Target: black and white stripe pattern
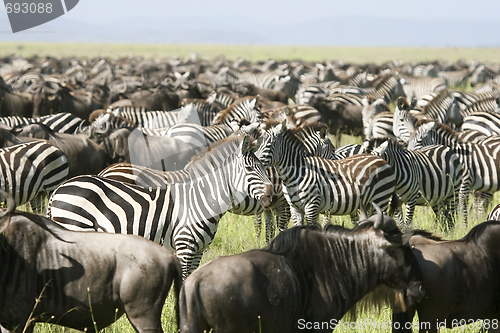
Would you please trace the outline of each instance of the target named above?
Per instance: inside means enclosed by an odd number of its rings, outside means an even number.
[[[66,180],[69,170],[67,160],[65,156],[60,150],[43,140],[24,143],[0,149],[0,188],[12,195],[17,206],[36,200],[37,207],[39,210],[39,200],[43,198],[50,193]]]
[[[76,134],[80,128],[84,125],[85,122],[86,121],[70,113],[59,113],[52,115],[48,115],[37,118],[30,118],[15,116],[4,117],[0,117],[0,122],[10,127],[20,127],[31,124],[37,123],[41,123],[45,125],[51,129],[55,132],[61,133]]]
[[[409,101],[420,100],[422,96],[428,93],[432,92],[436,93],[447,88],[446,83],[442,78],[423,77],[413,78],[409,77],[405,77],[402,82],[403,82],[403,89],[408,100]]]
[[[263,196],[268,194],[271,185],[260,162],[255,156],[248,136],[233,136],[209,149],[192,163],[188,169],[166,173],[168,180],[164,186],[154,187],[129,184],[97,176],[83,176],[75,177],[58,188],[51,197],[49,204],[48,217],[71,229],[78,230],[97,230],[140,235],[175,250],[181,260],[184,278],[198,266],[204,250],[212,241],[217,230],[218,222],[224,213],[247,196],[260,200]]]
[[[464,131],[473,130],[479,132],[486,136],[500,135],[500,114],[492,112],[475,112],[470,114],[463,118],[463,123],[460,131]]]
[[[281,124],[265,133],[257,155],[266,166],[275,166],[284,184],[285,196],[291,207],[292,214],[295,224],[302,224],[304,214],[308,224],[318,224],[319,213],[328,212],[333,215],[351,215],[352,220],[357,221],[358,208],[362,205],[369,207],[372,201],[379,205],[383,210],[387,210],[390,201],[394,193],[395,177],[391,167],[381,158],[368,154],[358,155],[340,160],[330,160],[308,155],[305,151],[305,147],[292,130],[286,129],[285,125]]]
[[[112,114],[129,120],[139,127],[150,128],[165,128],[180,123],[199,123],[198,114],[193,106],[189,105],[173,111],[148,111],[144,108],[138,107],[130,107],[126,106],[117,108],[113,110],[109,110]],[[105,117],[105,113],[94,121],[94,123],[108,120],[106,119],[101,120],[101,117]]]
[[[464,177],[464,189],[460,192],[464,194],[465,201],[461,205],[464,217],[466,217],[466,209],[469,190],[476,190],[482,192],[481,194],[485,201],[500,189],[500,143],[483,144],[468,142],[459,142],[458,133],[445,125],[436,122],[425,120],[421,120],[416,124],[416,129],[410,138],[408,148],[412,150],[421,148],[428,145],[440,144],[451,148],[460,158],[461,163],[466,167],[466,174]],[[481,205],[478,209],[481,213],[484,207]]]
[[[438,218],[443,215],[440,211],[441,204],[445,204],[447,208],[446,217],[448,226],[452,226],[456,205],[456,201],[459,197],[462,184],[464,170],[459,158],[450,148],[439,145],[426,147],[422,149],[413,151],[406,150],[394,141],[388,140],[375,148],[371,149],[371,153],[384,159],[391,165],[396,175],[396,191],[402,202],[406,203],[406,216],[404,224],[406,228],[410,227],[416,205],[429,205]]]

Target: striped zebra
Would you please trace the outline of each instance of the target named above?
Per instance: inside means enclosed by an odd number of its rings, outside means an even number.
[[[302,84],[298,89],[295,96],[295,104],[304,104],[313,106],[316,102],[319,97],[323,98],[329,95],[330,90],[340,84],[338,81],[328,81],[324,82],[310,84]]]
[[[0,123],[7,125],[9,127],[22,127],[26,125],[37,123],[41,123],[45,125],[51,129],[55,132],[61,133],[76,134],[81,130],[86,121],[70,113],[58,113],[56,114],[43,116],[35,118],[29,118],[16,116],[0,117]]]
[[[219,220],[228,210],[247,196],[269,203],[271,184],[265,173],[262,163],[255,157],[250,141],[250,137],[241,135],[231,137],[213,146],[202,155],[187,169],[168,173],[171,180],[168,184],[160,187],[143,186],[121,182],[97,176],[78,176],[60,186],[50,198],[47,216],[57,222],[73,230],[102,231],[140,235],[175,250],[181,261],[184,279],[198,266],[204,250],[212,241],[216,233]]]
[[[466,68],[462,70],[456,71],[439,71],[437,74],[438,77],[444,80],[448,88],[458,88],[460,87],[465,88],[467,84],[467,82],[469,78],[469,72]]]
[[[480,64],[482,65],[477,66],[471,75],[470,79],[470,83],[471,87],[475,87],[478,83],[483,83],[491,79],[495,79],[496,77],[500,75],[500,67],[499,69],[497,64],[496,68],[492,68],[491,66],[487,66],[484,64]]]
[[[422,96],[430,92],[438,93],[438,92],[447,88],[446,83],[443,79],[439,78],[425,77],[411,78],[413,77],[406,77],[402,79],[403,81],[403,88],[406,98],[410,101],[414,100],[412,99],[420,100]]]
[[[257,122],[261,123],[264,119],[263,115],[257,107],[258,101],[258,97],[247,96],[237,99],[231,106],[226,109],[219,112],[214,118],[212,124],[215,125],[219,125],[224,124],[228,125],[234,120],[239,121],[244,119],[251,123],[255,123]]]
[[[363,154],[366,153],[366,149],[364,145],[356,144],[349,144],[335,149],[334,158],[330,158],[333,159],[341,159],[345,158],[359,154]]]
[[[66,180],[69,172],[68,162],[64,154],[58,149],[44,140],[23,143],[0,149],[0,188],[12,195],[17,206],[30,202],[34,211],[39,213],[45,197]]]
[[[478,111],[477,109],[486,107],[486,110],[494,111],[493,107],[494,109],[496,103],[496,99],[500,96],[499,92],[495,91],[490,91],[486,92],[478,93],[465,92],[456,90],[451,90],[452,94],[455,98],[460,104],[463,111],[467,109],[471,105],[477,102],[484,101],[488,101],[487,104],[479,104],[468,112]]]
[[[358,220],[358,209],[362,204],[367,208],[372,201],[386,211],[394,192],[395,176],[391,167],[383,159],[369,154],[359,155],[340,160],[330,160],[308,155],[303,144],[295,134],[296,130],[287,129],[285,122],[266,132],[262,139],[261,145],[256,154],[266,166],[275,166],[280,178],[283,182],[285,196],[291,207],[292,217],[296,225],[303,223],[304,214],[308,224],[318,224],[319,213],[328,212],[333,215],[351,215],[353,222]]]
[[[150,128],[165,128],[180,123],[199,123],[198,115],[194,107],[189,105],[173,111],[147,111],[144,107],[125,106],[119,107],[112,110],[107,110],[115,116],[119,116],[128,120],[129,120],[139,127]],[[104,122],[108,119],[101,119],[104,115],[95,120],[93,124]]]
[[[465,189],[461,191],[465,198],[465,202],[461,204],[464,218],[466,219],[466,212],[467,202],[470,190],[480,191],[483,203],[478,207],[481,214],[484,209],[484,206],[494,193],[500,189],[500,142],[489,144],[485,144],[469,142],[459,142],[458,133],[447,126],[434,121],[424,120],[419,120],[415,126],[415,131],[410,138],[408,145],[408,149],[412,150],[419,149],[428,145],[440,144],[450,148],[460,157],[460,161],[465,167],[466,174],[463,181]]]
[[[491,220],[500,221],[500,204],[497,204],[490,212],[488,215],[486,220],[489,221]]]
[[[447,209],[444,215],[449,228],[453,225],[453,215],[455,211],[457,197],[463,202],[460,191],[462,187],[464,168],[460,161],[459,156],[453,152],[450,148],[439,145],[426,147],[415,151],[409,151],[393,140],[387,140],[376,148],[368,147],[369,152],[386,160],[392,167],[396,176],[396,192],[402,202],[406,203],[406,216],[404,224],[399,227],[409,228],[413,218],[414,210],[416,205],[430,205],[437,218],[444,217],[440,212],[441,204],[445,204]]]
[[[382,98],[376,100],[364,98],[362,100],[363,107],[362,112],[362,118],[364,130],[364,136],[365,140],[369,140],[373,138],[394,137],[392,130],[392,125],[393,119],[389,107]]]
[[[218,104],[208,102],[208,101],[200,99],[187,99],[182,101],[180,106],[182,107],[190,105],[195,108],[198,114],[199,124],[203,126],[208,126],[213,124],[213,121],[218,112],[222,111],[222,108],[217,105]]]
[[[500,135],[500,114],[493,112],[475,112],[468,115],[463,118],[463,123],[461,127],[461,131],[465,131],[472,130],[481,133],[486,136]]]

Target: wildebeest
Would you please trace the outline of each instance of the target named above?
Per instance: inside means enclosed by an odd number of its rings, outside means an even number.
[[[217,258],[201,267],[186,279],[179,298],[179,332],[208,332],[211,328],[217,333],[238,332],[299,332],[305,330],[319,332],[331,332],[342,316],[367,294],[377,289],[381,294],[373,302],[381,301],[383,293],[397,309],[413,298],[413,290],[419,286],[419,281],[409,281],[414,265],[410,247],[405,243],[409,234],[403,234],[397,229],[393,218],[385,217],[377,206],[377,214],[351,230],[338,226],[331,226],[324,231],[311,227],[298,226],[282,232],[265,248],[235,255]]]
[[[31,94],[27,93],[21,93],[13,92],[4,82],[0,76],[0,116],[12,116],[10,115],[20,116],[31,117],[33,112],[33,99]]]
[[[8,209],[0,212],[0,262],[2,267],[0,277],[0,325],[15,332],[32,332],[35,321],[53,323],[81,330],[95,332],[113,323],[125,313],[137,332],[162,332],[160,317],[167,294],[173,281],[177,296],[181,285],[180,265],[179,260],[169,251],[150,241],[138,236],[115,234],[79,232],[70,231],[43,217],[23,212],[14,212],[15,205],[12,197],[8,197]],[[6,192],[0,191],[0,195],[6,196]]]
[[[491,332],[500,332],[500,285],[499,281],[500,267],[500,221],[488,221],[475,226],[466,236],[458,240],[446,241],[422,231],[416,231],[409,241],[421,271],[423,287],[425,291],[425,296],[421,301],[408,307],[406,313],[398,313],[394,315],[395,327],[400,327],[400,332],[411,332],[411,323],[416,310],[421,326],[420,332],[437,332],[439,328],[455,328],[459,326],[473,324],[478,320],[483,320],[483,327]]]
[[[25,126],[21,128],[17,128],[13,130],[17,137],[21,137],[47,140],[51,144],[63,152],[68,161],[69,172],[68,179],[78,175],[89,174],[97,174],[107,166],[108,158],[104,150],[100,145],[89,139],[86,135],[82,134],[75,135],[71,134],[55,132],[43,124],[39,123]]]

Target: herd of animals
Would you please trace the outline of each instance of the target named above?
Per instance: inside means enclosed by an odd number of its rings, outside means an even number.
[[[9,56],[0,59],[0,193],[7,206],[0,214],[0,322],[3,330],[33,332],[34,322],[47,322],[87,331],[99,331],[125,313],[137,332],[162,331],[160,317],[168,292],[173,284],[179,332],[329,332],[348,311],[355,312],[358,305],[391,304],[393,312],[393,332],[411,332],[414,313],[425,326],[419,331],[437,332],[440,322],[452,328],[482,320],[485,330],[500,333],[500,221],[500,207],[493,208],[486,222],[476,225],[463,239],[448,241],[411,226],[416,205],[429,205],[435,213],[436,222],[451,230],[458,221],[467,226],[469,199],[473,194],[472,209],[483,212],[500,186],[500,64],[473,61],[361,64],[338,61],[261,61],[189,58],[147,59],[137,58],[95,59]],[[220,218],[227,212],[254,217],[258,237],[264,214],[266,247],[213,260],[198,268],[203,253],[215,237]],[[330,223],[330,215],[349,215],[355,226],[352,230]],[[342,134],[360,136],[365,143],[339,147]],[[33,213],[14,210],[28,204]],[[328,138],[335,134],[335,146]]]

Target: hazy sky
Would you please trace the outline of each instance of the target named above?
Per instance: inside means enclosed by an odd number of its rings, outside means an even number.
[[[13,35],[5,9],[0,11],[0,40],[23,41],[62,41],[167,43],[278,44],[303,45],[362,45],[437,46],[500,46],[500,0],[285,0],[174,0],[80,0],[76,7],[62,17],[40,26]]]
[[[496,0],[350,0],[339,1],[335,0],[254,0],[250,1],[226,0],[115,0],[80,0],[77,6],[67,14],[67,18],[91,23],[95,23],[112,18],[124,18],[136,16],[148,16],[154,18],[177,16],[223,16],[234,15],[283,24],[295,21],[302,22],[317,18],[336,16],[363,16],[413,18],[474,19],[499,20],[500,12],[500,1]]]

